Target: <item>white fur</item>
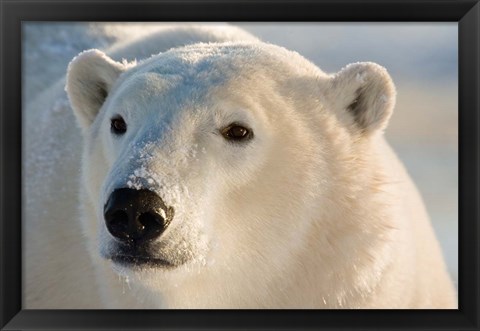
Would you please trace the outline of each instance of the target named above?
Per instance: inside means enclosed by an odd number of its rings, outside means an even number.
[[[51,201],[32,201],[36,208],[46,208],[46,215],[38,216],[28,204],[26,217],[40,223],[53,217],[58,222],[71,221],[70,227],[60,226],[61,232],[70,233],[77,248],[69,249],[64,240],[53,240],[57,248],[54,253],[76,261],[59,270],[42,270],[28,257],[27,263],[32,269],[47,272],[49,280],[28,279],[27,308],[43,306],[49,301],[38,296],[60,285],[71,296],[54,292],[51,306],[66,307],[79,292],[100,293],[101,307],[118,308],[456,308],[455,294],[421,200],[406,172],[382,136],[395,103],[395,89],[386,70],[373,63],[352,64],[335,75],[327,75],[296,53],[247,37],[248,41],[234,41],[229,37],[210,44],[194,44],[169,50],[136,63],[121,63],[96,50],[81,53],[68,67],[66,90],[83,134],[83,157],[69,156],[64,167],[51,162],[58,169],[41,190],[54,197]],[[174,268],[127,268],[101,258],[101,254],[112,249],[114,240],[104,226],[103,207],[112,191],[119,187],[149,188],[175,208],[175,218],[158,242],[158,255],[178,265]],[[253,130],[254,138],[246,144],[235,144],[224,140],[218,131],[232,122],[243,122]],[[64,125],[63,129],[54,131],[71,150],[80,150],[80,132],[73,129],[73,117],[67,112],[59,112],[65,117],[48,125]],[[127,123],[127,132],[120,137],[110,133],[110,119],[120,114]],[[83,237],[74,228],[77,200]],[[81,247],[85,242],[92,262],[86,259]],[[89,305],[89,299],[73,300],[76,305]],[[57,186],[63,184],[78,188],[61,191]],[[87,282],[83,276],[93,268],[95,272]],[[108,96],[103,96],[95,86],[102,86]],[[136,46],[122,45],[132,54]],[[33,154],[35,141],[26,142]],[[29,174],[36,175],[35,166],[29,166]],[[72,291],[72,278],[80,284]],[[41,235],[42,240],[52,240],[48,235]],[[53,253],[45,250],[40,257]],[[45,231],[40,225],[34,231]]]

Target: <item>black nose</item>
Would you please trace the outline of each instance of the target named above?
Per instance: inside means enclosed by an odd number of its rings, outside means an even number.
[[[167,207],[161,198],[154,192],[147,190],[137,190],[126,188],[122,188],[114,191],[110,196],[104,207],[104,217],[107,228],[111,235],[122,241],[133,242],[140,242],[154,239],[160,236],[165,230],[173,218],[174,212],[173,208]]]

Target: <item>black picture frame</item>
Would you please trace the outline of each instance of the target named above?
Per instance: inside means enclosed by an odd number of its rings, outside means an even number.
[[[479,304],[479,198],[479,178],[480,44],[480,5],[478,0],[423,0],[365,1],[345,0],[315,1],[297,0],[259,1],[237,0],[227,1],[213,0],[179,0],[175,1],[145,0],[110,1],[0,0],[1,24],[0,55],[1,90],[0,99],[0,211],[1,215],[0,230],[1,267],[0,272],[0,325],[2,330],[65,329],[97,330],[112,329],[184,329],[276,329],[399,329],[476,330],[480,329]],[[194,310],[22,310],[21,303],[21,215],[22,211],[21,182],[21,27],[22,21],[380,21],[384,22],[427,21],[445,21],[458,22],[459,36],[459,310]]]

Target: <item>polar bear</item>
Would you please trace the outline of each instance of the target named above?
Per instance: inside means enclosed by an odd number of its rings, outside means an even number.
[[[80,282],[97,282],[89,288],[101,307],[110,308],[456,308],[456,298],[440,250],[418,192],[402,165],[382,136],[395,105],[395,88],[389,75],[383,67],[369,62],[351,64],[334,74],[327,74],[295,52],[251,38],[205,43],[192,43],[161,52],[137,63],[117,60],[97,49],[83,51],[71,61],[66,78],[66,92],[81,132],[67,133],[75,124],[70,122],[62,128],[60,138],[73,154],[83,149],[81,158],[73,157],[64,168],[77,164],[78,172],[66,171],[79,197],[65,207],[54,201],[46,207],[60,209],[66,222],[81,223],[81,233],[70,233],[71,238],[55,238],[57,247],[68,246],[69,239],[86,244],[88,253],[65,248],[64,255],[82,262],[65,265],[59,276],[69,274]],[[66,195],[62,182],[48,189],[52,196]]]

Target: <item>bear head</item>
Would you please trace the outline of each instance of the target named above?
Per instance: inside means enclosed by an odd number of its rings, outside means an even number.
[[[323,263],[326,277],[331,274],[332,260],[351,253],[346,242],[353,240],[376,241],[378,233],[369,237],[365,219],[373,206],[362,195],[374,196],[371,181],[382,181],[368,165],[371,146],[384,129],[391,115],[395,101],[395,88],[385,68],[373,63],[354,63],[332,75],[325,73],[296,53],[269,44],[232,42],[213,44],[197,44],[169,50],[138,63],[116,62],[99,50],[89,50],[78,55],[69,65],[66,88],[73,110],[84,136],[83,173],[83,207],[85,231],[101,254],[120,273],[141,281],[142,286],[152,292],[170,293],[179,287],[206,288],[225,298],[248,292],[250,303],[285,285],[285,280],[300,271],[307,274],[310,263]],[[313,260],[301,260],[305,250],[321,247]]]

